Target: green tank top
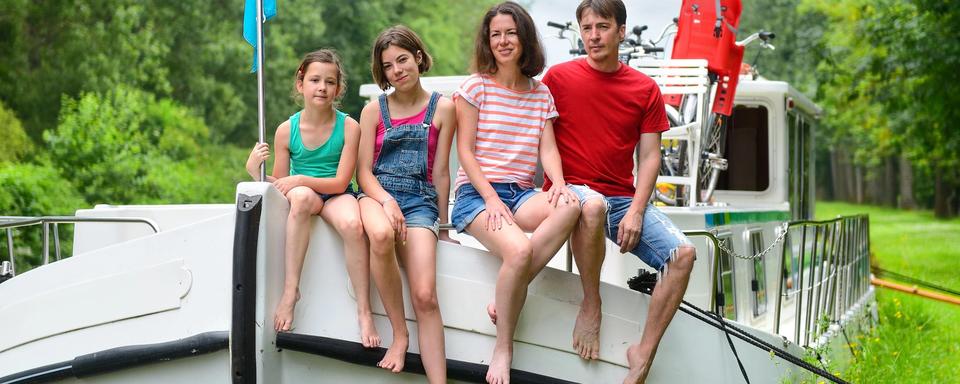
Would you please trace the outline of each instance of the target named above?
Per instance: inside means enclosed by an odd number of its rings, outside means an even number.
[[[319,147],[314,149],[306,148],[303,144],[300,132],[300,111],[290,117],[290,139],[289,143],[290,159],[290,175],[302,175],[320,178],[331,178],[336,176],[336,172],[344,145],[344,125],[347,114],[337,110],[335,123],[331,134],[327,141]]]

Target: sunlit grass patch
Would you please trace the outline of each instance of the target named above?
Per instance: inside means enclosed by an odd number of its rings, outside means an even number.
[[[840,377],[854,383],[960,383],[960,307],[907,294],[877,288],[879,324],[870,334],[859,335],[850,341],[856,345],[857,360]],[[874,263],[879,267],[945,287],[960,290],[960,220],[937,221],[929,211],[903,211],[887,208],[820,202],[817,207],[817,216],[821,219],[857,213],[870,214],[870,239]]]

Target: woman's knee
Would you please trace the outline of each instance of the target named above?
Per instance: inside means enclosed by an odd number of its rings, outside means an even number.
[[[529,266],[532,260],[532,247],[529,241],[521,241],[509,245],[504,249],[502,257],[505,265],[518,270],[526,270]]]

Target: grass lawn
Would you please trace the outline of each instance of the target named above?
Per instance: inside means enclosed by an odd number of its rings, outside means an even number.
[[[879,326],[869,335],[863,335],[856,342],[862,349],[859,359],[841,377],[853,383],[960,383],[960,306],[944,303],[876,287],[879,307]],[[865,213],[870,216],[870,240],[874,263],[882,268],[955,290],[960,289],[960,219],[936,220],[930,211],[905,211],[877,207],[828,202],[817,202],[816,213],[818,219],[832,218],[838,215]]]

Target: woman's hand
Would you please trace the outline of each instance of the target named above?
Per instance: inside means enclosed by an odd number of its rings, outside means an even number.
[[[251,152],[246,163],[246,169],[251,177],[255,179],[259,179],[259,171],[260,165],[266,161],[270,156],[268,143],[262,142],[264,143],[257,143]]]
[[[513,219],[512,212],[509,210],[498,196],[494,196],[485,200],[485,208],[488,215],[485,225],[485,230],[494,231],[501,229],[505,221],[507,225],[513,225]]]
[[[566,187],[565,183],[554,183],[548,192],[548,203],[555,208],[559,204],[565,205],[579,203],[577,196],[570,189]]]
[[[391,197],[381,203],[388,219],[396,234],[397,239],[404,245],[406,241],[407,228],[404,216],[396,200]]]
[[[291,176],[284,177],[277,179],[273,182],[274,186],[284,195],[285,195],[291,190],[296,187],[304,185],[304,175],[295,175]]]

